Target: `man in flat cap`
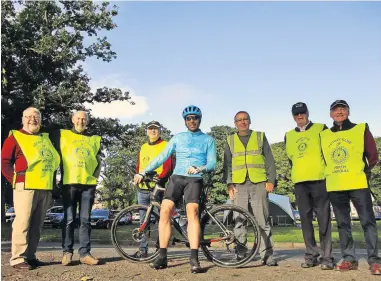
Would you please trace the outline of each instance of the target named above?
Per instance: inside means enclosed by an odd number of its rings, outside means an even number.
[[[326,165],[325,169],[326,181],[326,185],[337,223],[339,233],[342,258],[336,265],[336,269],[340,271],[354,270],[358,268],[358,262],[355,256],[355,250],[351,227],[350,206],[350,202],[352,202],[358,213],[360,221],[364,234],[371,274],[377,275],[381,275],[381,259],[378,253],[378,237],[375,217],[372,204],[371,193],[369,186],[370,172],[373,167],[377,164],[379,160],[375,141],[366,123],[354,124],[348,118],[350,111],[348,103],[343,100],[337,100],[330,105],[330,117],[334,120],[333,127],[320,133],[322,150]]]

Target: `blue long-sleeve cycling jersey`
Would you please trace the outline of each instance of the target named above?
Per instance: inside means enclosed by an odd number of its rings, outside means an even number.
[[[215,140],[210,136],[200,130],[196,132],[189,131],[177,134],[170,140],[162,152],[154,159],[147,166],[142,173],[150,172],[154,170],[164,163],[175,151],[176,155],[176,165],[173,174],[192,177],[201,177],[203,174],[187,174],[187,169],[192,166],[199,167],[205,167],[204,172],[210,172],[215,170],[216,166],[216,147]]]

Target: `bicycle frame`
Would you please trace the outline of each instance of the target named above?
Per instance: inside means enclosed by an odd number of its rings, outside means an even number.
[[[203,187],[200,198],[199,209],[199,216],[200,222],[203,213],[208,214],[211,219],[220,227],[225,236],[226,237],[222,237],[206,240],[200,241],[200,244],[210,245],[211,242],[217,242],[229,239],[229,234],[225,226],[218,220],[211,215],[206,205],[208,200],[207,196],[210,189],[210,185]],[[154,188],[148,188],[152,190],[151,198],[151,204],[148,206],[143,223],[141,225],[138,230],[138,232],[142,232],[148,227],[151,222],[150,218],[153,208],[156,207],[160,210],[161,206],[159,202],[156,200],[156,196],[157,196],[159,192],[164,192],[165,188],[161,187],[156,181],[152,181],[156,183]],[[187,232],[183,229],[175,219],[171,215],[171,222],[172,224],[185,240],[181,240],[174,237],[171,245],[175,245],[175,243],[182,243],[189,247],[189,244]]]

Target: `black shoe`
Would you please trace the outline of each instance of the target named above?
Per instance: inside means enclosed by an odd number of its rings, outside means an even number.
[[[265,260],[261,260],[261,265],[264,266],[264,265],[269,266],[278,266],[278,262],[275,260],[271,258],[269,261],[269,259]]]
[[[156,269],[156,270],[160,269],[164,269],[167,268],[168,264],[166,255],[165,257],[161,257],[159,256],[154,262],[150,263],[150,267]]]
[[[40,261],[41,260],[35,259],[30,259],[32,260],[28,260],[27,262],[32,268],[36,268],[46,265],[45,263]]]
[[[19,263],[12,266],[14,269],[23,270],[31,270],[34,268],[31,266],[26,262],[21,262],[23,263]]]
[[[138,258],[140,259],[144,258],[147,258],[148,256],[147,252],[144,252],[139,250],[131,256],[134,258]]]
[[[325,262],[321,264],[321,269],[324,270],[332,270],[336,267],[335,266],[333,262]]]
[[[190,259],[190,269],[191,273],[201,273],[202,271],[202,269],[198,261],[193,259]]]
[[[314,260],[316,261],[306,260],[305,262],[301,264],[301,267],[304,268],[311,268],[319,265],[318,261]]]

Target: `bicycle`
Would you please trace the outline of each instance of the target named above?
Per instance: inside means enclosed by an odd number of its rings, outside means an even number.
[[[204,187],[201,195],[199,207],[199,212],[201,231],[200,247],[208,260],[220,267],[228,267],[232,268],[244,266],[252,260],[258,252],[261,240],[260,237],[258,224],[252,214],[240,207],[233,205],[226,204],[213,207],[209,206],[207,195],[212,185]],[[160,204],[156,199],[159,192],[164,192],[165,188],[161,187],[158,183],[153,174],[145,176],[143,183],[151,192],[151,203],[149,206],[139,205],[133,205],[122,210],[114,220],[111,229],[111,240],[116,250],[120,256],[132,262],[151,262],[159,255],[159,243],[157,226],[159,221],[159,216]],[[187,236],[187,232],[182,225],[184,225],[184,216],[171,216],[171,222],[173,227],[182,236],[182,240],[173,236],[172,245],[179,243],[184,244],[189,248],[189,242]],[[120,224],[120,220],[131,214],[133,215],[139,213],[140,215],[138,227],[134,227],[134,222],[130,225]],[[146,256],[137,256],[136,254],[139,250],[140,245],[142,241],[148,246],[148,251]],[[150,183],[155,183],[154,187],[151,187]],[[209,226],[212,233],[209,233]]]

